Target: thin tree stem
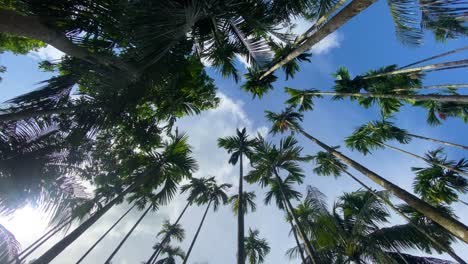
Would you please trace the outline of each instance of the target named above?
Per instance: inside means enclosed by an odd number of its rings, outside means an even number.
[[[434,165],[439,166],[448,170],[461,174],[465,176],[468,176],[468,173],[462,171],[449,166],[447,166],[443,164],[429,160],[421,156],[415,154],[396,147],[394,147],[382,142],[379,142],[379,144],[391,149],[405,154],[416,158],[426,162]]]
[[[312,95],[341,96],[360,97],[383,98],[398,99],[403,100],[408,99],[418,101],[430,101],[447,102],[451,102],[468,103],[468,96],[464,95],[442,95],[438,94],[422,95],[412,95],[390,94],[384,94],[362,93],[351,93],[329,92],[307,92],[307,94]]]
[[[186,255],[183,261],[183,264],[186,264],[193,248],[197,238],[201,229],[207,214],[211,204],[212,200],[210,200],[205,211],[201,221],[193,239],[190,245],[189,250],[188,250]]]
[[[452,54],[462,51],[467,50],[468,48],[468,46],[467,46],[460,48],[456,49],[446,52],[421,60],[415,62],[404,66],[399,68],[400,69],[398,70],[403,69],[416,65],[429,61],[435,59],[446,56]]]
[[[169,238],[170,236],[169,232],[163,239],[160,245],[158,245],[158,246],[153,253],[146,263],[147,264],[151,264],[152,261],[157,259],[162,247],[162,245],[164,245]],[[178,224],[185,212],[190,205],[191,203],[189,200],[186,205],[175,222],[172,226],[174,226]]]
[[[105,264],[110,264],[113,257],[115,256],[122,246],[133,232],[146,215],[153,207],[153,205],[150,205],[144,212],[137,221],[132,227],[119,244],[107,259],[105,262]]]
[[[390,90],[394,92],[404,91],[408,91],[418,89],[455,89],[464,88],[468,88],[468,84],[444,84],[440,85],[436,85],[424,86],[415,88],[411,88],[403,89],[402,88],[396,89]]]
[[[438,210],[417,197],[396,185],[358,163],[315,138],[301,129],[298,129],[304,136],[334,156],[363,174],[370,179],[404,201],[410,206],[420,212],[427,217],[440,225],[454,235],[467,243],[468,243],[468,227],[454,218],[443,214]]]
[[[298,238],[296,228],[292,222],[293,221],[290,221],[291,227],[295,241],[297,245],[300,255],[301,259],[303,264],[307,264],[306,259],[304,255],[303,249]],[[286,205],[285,206],[286,208]]]
[[[407,216],[396,207],[393,204],[390,200],[378,194],[371,188],[348,171],[344,170],[337,166],[336,167],[341,170],[347,175],[357,182],[378,199],[385,203],[387,205],[399,215],[403,218],[413,227],[443,251],[444,251],[461,264],[466,264],[466,262],[453,252],[453,250],[448,247],[443,245],[422,229],[420,226],[415,223]]]
[[[137,204],[133,204],[115,223],[93,244],[82,256],[76,263],[77,264],[81,263],[92,250],[110,233],[113,229],[136,205]]]
[[[316,32],[311,36],[305,40],[302,44],[291,52],[284,58],[280,61],[275,64],[265,71],[260,78],[260,80],[271,74],[277,69],[286,64],[300,55],[307,51],[313,46],[343,25],[347,22],[352,18],[373,4],[377,0],[354,0],[341,10],[334,16]]]
[[[412,137],[421,139],[438,143],[453,147],[455,147],[463,149],[468,150],[468,146],[463,145],[449,142],[436,139],[422,136],[408,133],[408,135]]]
[[[305,249],[310,257],[313,264],[318,264],[319,262],[318,255],[317,257],[314,249],[306,235],[306,234],[301,226],[293,207],[291,203],[285,194],[282,186],[283,182],[282,180],[276,171],[275,172],[275,176],[279,183],[279,188],[283,197],[284,201],[285,204],[286,202],[286,207],[287,213],[289,209],[289,211],[290,215],[293,219],[298,229],[299,233],[299,235],[304,242],[305,244]]]
[[[244,210],[246,210],[246,208],[244,208],[243,201],[243,155],[244,154],[240,153],[239,158],[239,192],[238,196],[239,202],[237,215],[238,219],[238,231],[237,236],[238,240],[238,245],[237,264],[245,264],[245,260],[244,239]]]
[[[369,79],[379,77],[394,75],[401,74],[406,74],[414,72],[418,72],[432,70],[440,70],[453,67],[460,67],[458,66],[464,67],[468,67],[468,59],[464,59],[466,60],[461,60],[442,63],[433,64],[414,68],[396,70],[394,71],[378,74],[367,76],[362,79]]]

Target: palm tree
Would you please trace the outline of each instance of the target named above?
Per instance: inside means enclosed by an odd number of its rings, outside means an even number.
[[[182,264],[186,264],[199,234],[207,214],[212,204],[213,206],[213,210],[217,211],[221,204],[226,204],[228,201],[228,197],[225,191],[232,186],[229,184],[223,184],[217,185],[214,177],[209,178],[203,180],[208,182],[208,189],[198,197],[195,201],[198,205],[205,204],[207,203],[207,206],[200,223],[192,241],[185,257]]]
[[[170,139],[159,144],[158,148],[159,152],[151,151],[139,157],[145,161],[146,169],[141,172],[136,172],[130,171],[127,177],[131,181],[125,189],[103,207],[98,210],[90,217],[36,260],[35,264],[48,263],[64,250],[115,205],[121,202],[126,195],[133,193],[139,193],[147,194],[164,183],[164,187],[156,196],[157,200],[162,203],[167,203],[173,196],[177,187],[177,183],[183,179],[191,176],[192,172],[197,169],[197,165],[195,161],[191,156],[191,148],[187,142],[188,138],[184,135],[170,136]]]
[[[264,263],[266,257],[270,251],[270,247],[265,239],[259,238],[259,231],[255,229],[253,230],[249,228],[248,235],[244,240],[245,246],[246,256],[248,260],[249,264],[260,264]]]
[[[430,161],[429,167],[423,168],[413,167],[412,170],[417,174],[413,184],[414,191],[422,197],[426,201],[436,205],[442,203],[449,204],[458,201],[468,206],[468,204],[460,200],[458,193],[465,194],[468,190],[468,180],[455,172],[444,169],[444,168],[433,164],[443,164],[465,172],[468,168],[468,161],[463,158],[456,162],[447,159],[443,152],[443,149],[438,149],[434,151],[430,151],[425,154],[425,158]]]
[[[237,244],[238,242],[237,264],[245,264],[244,240],[244,215],[248,209],[246,207],[244,210],[243,172],[243,156],[245,156],[249,159],[253,152],[253,147],[255,144],[255,140],[250,139],[246,131],[246,127],[241,130],[237,129],[236,136],[227,137],[218,139],[218,146],[226,149],[231,156],[228,162],[235,166],[239,160],[239,178],[238,199],[243,202],[238,203],[238,210],[237,214],[238,220],[238,233],[237,235],[238,239]]]
[[[463,175],[468,176],[468,173],[454,167],[449,164],[439,163],[434,159],[429,159],[404,150],[384,143],[386,140],[395,140],[401,143],[405,144],[409,142],[410,136],[403,130],[394,127],[390,124],[386,122],[371,122],[359,127],[353,132],[353,134],[345,139],[346,145],[353,150],[357,150],[365,155],[371,153],[371,149],[388,148],[432,164]]]
[[[255,200],[256,196],[254,192],[243,192],[242,199],[242,212],[245,216],[249,211],[249,207],[250,208],[250,212],[254,212],[256,211],[256,207]],[[241,212],[239,210],[240,203],[239,196],[236,194],[229,197],[228,203],[231,203],[233,213],[236,215]]]
[[[15,236],[7,229],[2,225],[0,223],[0,262],[3,263],[8,263],[11,261],[16,261],[18,258],[18,254],[20,251],[21,247],[20,243],[16,240]]]
[[[253,168],[246,177],[247,182],[260,182],[261,186],[270,186],[271,190],[267,195],[265,201],[269,202],[274,194],[279,208],[285,208],[287,213],[291,216],[299,229],[299,233],[306,245],[307,254],[311,257],[313,263],[318,263],[318,259],[312,246],[309,242],[305,233],[302,228],[298,223],[297,219],[292,209],[293,207],[289,199],[291,194],[297,194],[297,192],[293,191],[290,185],[294,182],[301,182],[304,175],[302,170],[299,166],[298,162],[308,161],[308,158],[301,155],[302,148],[297,146],[297,141],[291,136],[281,140],[278,147],[268,142],[259,135],[258,142],[255,147],[255,153],[252,157]],[[284,171],[288,173],[287,178],[283,181],[280,176],[280,171]],[[291,193],[287,192],[291,189]],[[287,185],[288,189],[285,188]]]
[[[162,253],[162,248],[170,243],[173,238],[180,242],[185,238],[185,232],[177,220],[176,223],[172,224],[167,220],[165,220],[161,229],[159,233],[158,231],[157,237],[162,237],[162,238],[161,242],[156,244],[153,248],[155,250],[153,254],[148,261],[144,262],[147,263],[151,263],[149,264],[156,262],[157,259],[160,253]]]
[[[444,251],[457,261],[462,264],[466,263],[463,259],[456,254],[450,246],[450,239],[439,239],[442,237],[446,237],[447,235],[441,235],[441,232],[434,232],[434,228],[426,228],[428,222],[432,225],[438,225],[427,219],[426,223],[419,221],[422,225],[417,223],[398,208],[384,195],[380,195],[382,192],[377,192],[356,177],[347,170],[347,165],[343,163],[338,159],[329,153],[327,152],[320,151],[312,157],[317,166],[313,170],[318,176],[330,176],[339,177],[343,173],[350,177],[359,184],[367,191],[375,196],[379,200],[384,203],[405,220],[420,234],[430,241],[433,245],[434,249]],[[440,228],[443,233],[447,233],[444,229]],[[314,211],[321,211],[314,207]],[[314,194],[318,192],[312,190]],[[311,200],[318,200],[316,199],[308,199]],[[451,237],[450,233],[448,236]]]
[[[409,205],[429,218],[439,224],[453,234],[464,241],[468,241],[468,228],[464,224],[453,218],[443,214],[435,208],[408,192],[394,184],[355,161],[322,142],[304,131],[300,125],[300,122],[304,119],[301,113],[294,112],[292,108],[289,108],[279,114],[267,111],[267,119],[274,123],[271,130],[273,133],[284,132],[289,129],[300,133],[313,142],[346,164],[352,167],[363,174],[370,179],[404,201]]]
[[[176,263],[176,258],[184,259],[185,258],[185,254],[183,250],[179,247],[171,247],[170,245],[166,245],[162,247],[161,252],[163,255],[167,255],[165,257],[159,260],[154,262],[154,264],[172,264]]]

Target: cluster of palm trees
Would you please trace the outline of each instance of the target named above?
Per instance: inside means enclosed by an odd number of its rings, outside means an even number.
[[[188,195],[187,203],[175,223],[165,222],[146,264],[187,262],[209,211],[230,202],[237,217],[237,264],[264,262],[271,248],[253,226],[246,237],[244,214],[255,210],[256,193],[244,191],[244,180],[268,189],[264,200],[267,205],[274,201],[278,208],[284,211],[297,247],[289,252],[305,263],[341,263],[373,261],[380,263],[423,263],[424,259],[401,252],[410,248],[447,253],[460,263],[465,263],[449,246],[456,238],[468,243],[468,229],[450,210],[450,203],[463,202],[458,195],[468,192],[468,160],[449,160],[439,148],[422,156],[388,144],[392,140],[405,145],[415,138],[466,150],[468,146],[407,132],[387,120],[405,104],[425,108],[429,125],[440,125],[448,116],[468,122],[468,97],[459,91],[467,84],[423,84],[424,74],[468,67],[467,59],[413,67],[432,60],[465,51],[466,46],[400,67],[392,65],[352,77],[344,66],[337,70],[333,91],[286,89],[291,98],[286,102],[288,106],[282,113],[266,112],[266,118],[272,122],[271,134],[290,132],[300,134],[324,150],[312,155],[304,155],[294,136],[287,136],[275,144],[261,136],[250,138],[245,129],[238,130],[234,136],[218,139],[218,145],[230,154],[229,164],[239,165],[238,193],[229,198],[226,192],[230,185],[216,182],[214,177],[194,178],[193,174],[198,168],[187,140],[176,128],[177,120],[217,106],[219,102],[214,81],[204,70],[204,62],[218,69],[222,76],[240,80],[239,72],[235,65],[236,56],[243,56],[251,66],[245,76],[244,90],[260,98],[274,87],[276,69],[282,68],[287,80],[300,70],[299,63],[310,61],[309,49],[376,2],[372,0],[271,0],[203,0],[137,1],[103,0],[32,1],[18,0],[0,2],[0,50],[22,55],[50,44],[65,53],[61,60],[40,62],[39,67],[56,75],[42,82],[38,89],[11,99],[0,110],[0,214],[8,215],[27,204],[34,203],[51,215],[51,229],[22,251],[11,233],[0,225],[0,260],[8,263],[23,262],[49,239],[80,222],[72,231],[33,262],[37,264],[49,263],[116,205],[126,201],[131,205],[77,261],[82,262],[133,209],[144,211],[105,262],[111,262],[146,215],[168,204],[178,195],[178,185],[189,180],[180,190]],[[329,94],[335,100],[349,99],[366,108],[377,105],[382,113],[382,120],[366,123],[345,140],[346,146],[367,155],[377,149],[388,148],[423,161],[430,167],[415,168],[414,195],[305,131],[302,127],[303,112],[314,109],[313,99]],[[425,31],[431,31],[438,42],[468,36],[465,17],[467,9],[460,0],[387,0],[398,37],[405,45],[421,44]],[[365,189],[341,196],[330,213],[319,191],[309,188],[305,197],[293,188],[308,175],[300,164],[312,161],[316,163],[315,173],[319,175],[348,175]],[[185,237],[179,221],[190,205],[207,206],[187,252],[170,244]],[[300,36],[291,33],[292,19],[299,17],[313,21],[313,25]],[[385,205],[409,222],[404,226],[380,227],[389,217]],[[348,166],[362,174],[384,189],[376,192],[348,170]],[[96,186],[94,195],[85,194],[83,180]],[[392,205],[390,194],[403,201],[404,205]],[[253,169],[244,173],[244,161],[249,161]],[[420,92],[437,88],[438,93],[420,94]],[[0,74],[9,70],[0,65]]]

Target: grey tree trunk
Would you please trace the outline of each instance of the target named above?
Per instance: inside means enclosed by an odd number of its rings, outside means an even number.
[[[320,41],[350,20],[352,18],[373,4],[377,0],[354,0],[334,16],[314,34],[305,40],[304,39],[303,44],[296,48],[283,59],[275,64],[263,73],[264,74],[259,78],[262,79],[274,72],[277,69],[286,64],[298,56],[307,51]]]
[[[441,85],[436,85],[424,86],[415,88],[401,89],[403,88],[395,89],[390,90],[394,92],[403,91],[407,91],[421,89],[455,89],[464,88],[468,88],[468,84],[443,84]]]
[[[468,48],[468,46],[467,46],[460,48],[456,49],[446,52],[421,60],[415,62],[401,67],[398,69],[403,69],[416,65],[429,61],[435,59],[452,54],[462,51],[467,50]]]
[[[108,66],[117,67],[131,74],[136,74],[137,72],[135,68],[119,59],[109,56],[89,52],[87,49],[80,47],[67,38],[66,35],[44,24],[40,18],[35,16],[25,16],[13,10],[0,10],[0,32],[16,35],[39,40],[51,45],[63,52],[71,56],[91,62],[96,62]]]
[[[166,242],[169,238],[170,236],[171,235],[167,234],[166,235],[161,242],[159,246],[155,249],[153,253],[146,263],[146,264],[150,264],[154,261],[155,262],[161,251],[162,247]],[[186,205],[177,219],[173,225],[174,226],[178,224],[180,220],[191,203],[189,200]]]
[[[186,264],[190,255],[191,252],[193,248],[197,238],[199,234],[205,219],[211,204],[212,200],[210,200],[205,211],[201,221],[193,239],[190,245],[189,250],[188,250],[186,255],[183,261],[183,264]]]
[[[307,263],[304,254],[302,247],[298,238],[296,228],[292,222],[293,221],[290,221],[291,227],[296,244],[298,248],[299,252],[302,262],[302,264],[306,264]],[[286,208],[286,205],[285,206]]]
[[[105,264],[110,264],[112,259],[118,252],[123,245],[133,232],[146,215],[153,207],[153,205],[150,205],[144,212],[137,221],[132,227],[119,244],[111,254],[105,262]]]
[[[279,183],[280,190],[283,197],[284,201],[286,204],[286,210],[290,215],[293,219],[298,229],[299,233],[299,235],[304,242],[305,244],[305,249],[313,264],[320,264],[319,259],[315,252],[315,251],[309,240],[306,235],[299,221],[295,212],[294,213],[294,208],[289,200],[285,194],[282,185],[283,181],[282,180],[276,172],[275,171],[275,176]]]
[[[307,138],[321,147],[334,156],[363,174],[367,177],[393,194],[397,197],[406,202],[410,206],[443,227],[455,236],[468,243],[468,227],[454,218],[443,214],[438,210],[415,196],[377,174],[341,153],[320,141],[304,131],[300,130],[301,133]]]
[[[137,205],[135,204],[134,204],[108,229],[92,246],[88,249],[76,263],[77,264],[81,263],[92,250],[104,239],[122,219]]]
[[[441,95],[437,94],[423,95],[412,95],[390,94],[383,94],[361,93],[350,93],[328,92],[310,92],[309,95],[316,95],[339,96],[361,97],[382,98],[386,98],[397,99],[401,100],[408,99],[418,101],[428,101],[449,102],[468,103],[468,96],[464,95]]]
[[[238,210],[237,214],[238,218],[238,231],[237,236],[238,240],[238,245],[237,264],[245,264],[245,260],[244,237],[244,222],[243,189],[243,156],[241,152],[239,159],[240,159],[239,168],[239,192],[238,196],[239,202]]]
[[[463,149],[468,150],[468,146],[463,145],[449,142],[436,139],[431,138],[418,135],[408,133],[408,135],[412,137],[421,139],[438,143],[453,147],[455,147]]]

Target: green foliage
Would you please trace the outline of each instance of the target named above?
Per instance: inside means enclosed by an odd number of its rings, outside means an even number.
[[[253,154],[253,148],[256,143],[256,139],[249,139],[249,136],[246,131],[246,127],[241,130],[237,129],[236,136],[231,136],[223,138],[218,138],[218,147],[226,149],[231,156],[228,162],[234,165],[238,162],[241,155],[245,157],[250,158]]]
[[[290,98],[286,102],[289,106],[294,107],[298,107],[298,111],[301,112],[310,111],[308,110],[313,110],[314,105],[313,100],[314,96],[316,98],[322,98],[322,96],[320,95],[316,95],[312,94],[319,91],[314,89],[304,90],[299,90],[287,87],[286,86],[285,91],[285,92],[289,94]]]
[[[244,240],[244,245],[247,259],[249,264],[260,264],[264,263],[266,257],[269,253],[271,249],[266,239],[260,238],[259,235],[259,231],[255,229],[253,230],[249,228],[248,236]]]
[[[269,132],[275,134],[279,133],[283,133],[290,129],[293,132],[297,132],[303,129],[300,124],[303,120],[303,114],[294,111],[292,107],[289,107],[279,113],[275,113],[270,111],[265,111],[266,119],[272,123],[272,127]]]
[[[282,68],[286,76],[286,80],[288,80],[290,76],[292,79],[299,70],[299,62],[303,62],[305,61],[310,62],[310,58],[313,54],[305,52],[301,54],[292,60],[282,66]],[[274,41],[270,40],[270,46],[274,53],[274,61],[280,61],[288,55],[296,48],[297,48],[295,44],[290,43],[284,44],[286,45],[280,44],[276,44]]]
[[[462,119],[466,123],[468,123],[468,104],[464,103],[450,102],[423,101],[422,101],[418,101],[413,104],[416,106],[422,107],[427,109],[427,123],[434,126],[442,124],[442,121],[446,120],[449,117],[456,117]]]
[[[4,33],[0,33],[0,52],[8,51],[14,54],[26,54],[29,52],[34,51],[38,49],[46,46],[46,44],[40,41],[23,37],[10,35]]]
[[[457,173],[443,168],[439,166],[429,163],[427,168],[423,168],[413,167],[412,170],[417,174],[413,184],[414,191],[421,196],[423,200],[435,205],[444,204],[450,204],[459,200],[459,194],[464,194],[468,192],[468,180]],[[447,159],[446,155],[443,153],[443,149],[440,148],[426,153],[425,158],[429,161],[445,165],[461,171],[467,171],[468,167],[468,161],[464,159],[460,159],[458,162]]]
[[[343,163],[337,158],[331,154],[323,151],[319,151],[316,155],[311,156],[313,160],[317,166],[313,170],[314,173],[321,176],[328,176],[333,175],[331,176],[337,177],[341,176],[342,172],[347,170],[347,165]],[[340,147],[338,146],[332,148],[337,149]]]
[[[245,216],[248,212],[250,207],[250,212],[254,212],[256,211],[256,207],[255,200],[256,196],[254,192],[243,192],[243,198],[242,203],[243,213]],[[239,196],[240,195],[236,194],[230,197],[228,202],[232,204],[232,211],[236,216],[239,210]]]
[[[242,85],[242,89],[247,92],[251,93],[253,96],[253,98],[257,97],[262,98],[268,91],[273,89],[273,87],[272,83],[276,81],[277,77],[272,74],[271,74],[260,80],[260,76],[262,75],[262,72],[255,71],[251,69],[249,69],[249,73],[245,74],[246,82]]]

